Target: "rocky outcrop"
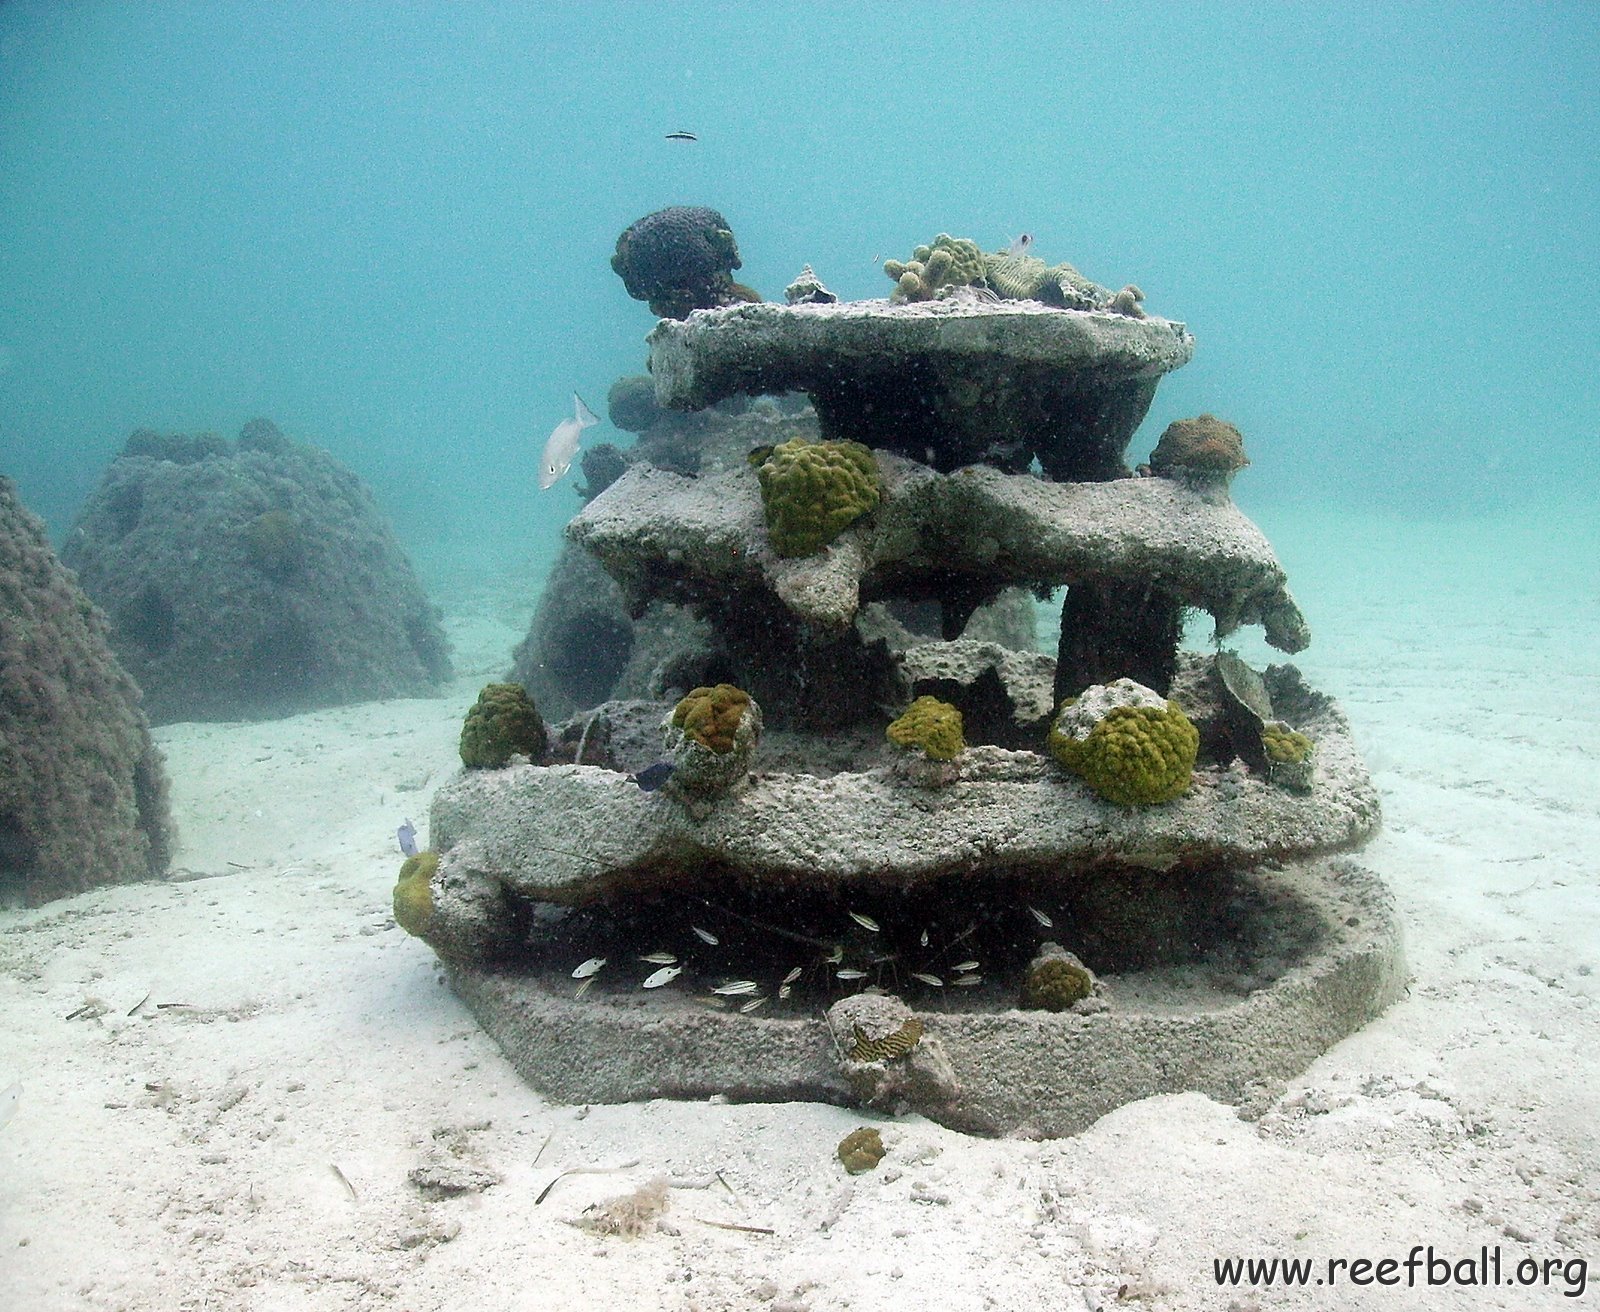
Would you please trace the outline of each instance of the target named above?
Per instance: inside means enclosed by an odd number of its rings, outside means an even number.
[[[172,838],[164,769],[140,706],[138,689],[111,653],[106,622],[51,551],[42,523],[21,505],[12,482],[0,476],[0,902],[19,901],[31,905],[101,885],[159,876],[167,868]]]

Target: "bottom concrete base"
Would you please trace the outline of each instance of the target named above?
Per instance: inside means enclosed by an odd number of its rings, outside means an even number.
[[[578,991],[568,969],[450,969],[454,987],[525,1079],[548,1096],[575,1103],[720,1096],[739,1101],[815,1100],[920,1113],[955,1129],[983,1134],[1049,1137],[1076,1133],[1118,1105],[1155,1094],[1192,1090],[1234,1104],[1254,1102],[1389,1006],[1405,986],[1403,946],[1390,895],[1374,875],[1349,859],[1334,858],[1238,873],[1234,902],[1260,923],[1221,925],[1218,941],[1186,959],[1100,976],[1105,991],[1085,1009],[1059,1013],[1016,1010],[999,980],[985,991],[950,989],[916,1011],[924,1035],[909,1054],[876,1064],[850,1061],[821,1007],[801,1015],[738,1012],[739,997],[694,996],[671,988]]]

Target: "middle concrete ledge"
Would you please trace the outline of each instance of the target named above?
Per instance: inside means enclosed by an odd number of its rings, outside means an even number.
[[[1223,494],[1158,477],[1097,483],[1057,483],[972,465],[944,475],[918,462],[878,450],[884,498],[877,508],[812,557],[779,559],[768,542],[759,484],[754,469],[738,469],[694,479],[643,466],[630,469],[569,524],[567,534],[596,555],[639,609],[653,599],[714,602],[733,589],[759,587],[776,594],[790,611],[823,632],[848,627],[864,601],[928,590],[955,574],[999,585],[1047,586],[1160,580],[1178,603],[1209,612],[1221,637],[1248,623],[1262,623],[1268,643],[1291,654],[1309,643],[1309,628],[1287,589],[1285,574],[1262,532]]]

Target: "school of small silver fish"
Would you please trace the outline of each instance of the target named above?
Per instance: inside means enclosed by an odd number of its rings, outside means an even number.
[[[843,943],[833,943],[821,959],[836,981],[864,988],[869,992],[882,992],[884,966],[894,975],[897,954],[892,952],[868,959],[867,968],[845,964],[846,949]],[[742,1013],[752,1013],[771,1001],[756,979],[725,979],[700,996],[702,1003],[723,1008],[734,999],[742,999],[737,1008]],[[908,977],[931,989],[978,987],[985,982],[979,958],[969,958],[948,966],[948,973],[943,975],[926,970],[906,971]],[[638,961],[658,967],[638,985],[649,991],[664,987],[683,975],[688,966],[673,952],[663,949],[637,956]],[[586,996],[609,958],[596,956],[583,961],[569,973],[579,983],[574,998]],[[783,975],[774,993],[779,1000],[788,1000],[807,967],[796,964]],[[882,934],[881,922],[863,912],[845,911],[853,925],[872,934]],[[713,947],[722,943],[717,933],[690,923],[689,929],[702,944]],[[0,1095],[0,1125],[14,1107],[17,1085]],[[1053,918],[1046,912],[1029,904],[1024,907],[1041,928],[1053,928]],[[977,920],[947,942],[946,951],[978,931]],[[927,950],[932,935],[924,928],[919,935],[921,947]],[[877,972],[876,982],[862,984]]]

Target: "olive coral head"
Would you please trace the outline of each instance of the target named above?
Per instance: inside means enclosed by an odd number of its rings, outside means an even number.
[[[1150,468],[1155,474],[1170,477],[1181,475],[1208,480],[1227,482],[1238,470],[1250,464],[1244,453],[1242,434],[1235,426],[1207,413],[1194,418],[1175,421],[1164,431],[1150,458]]]

